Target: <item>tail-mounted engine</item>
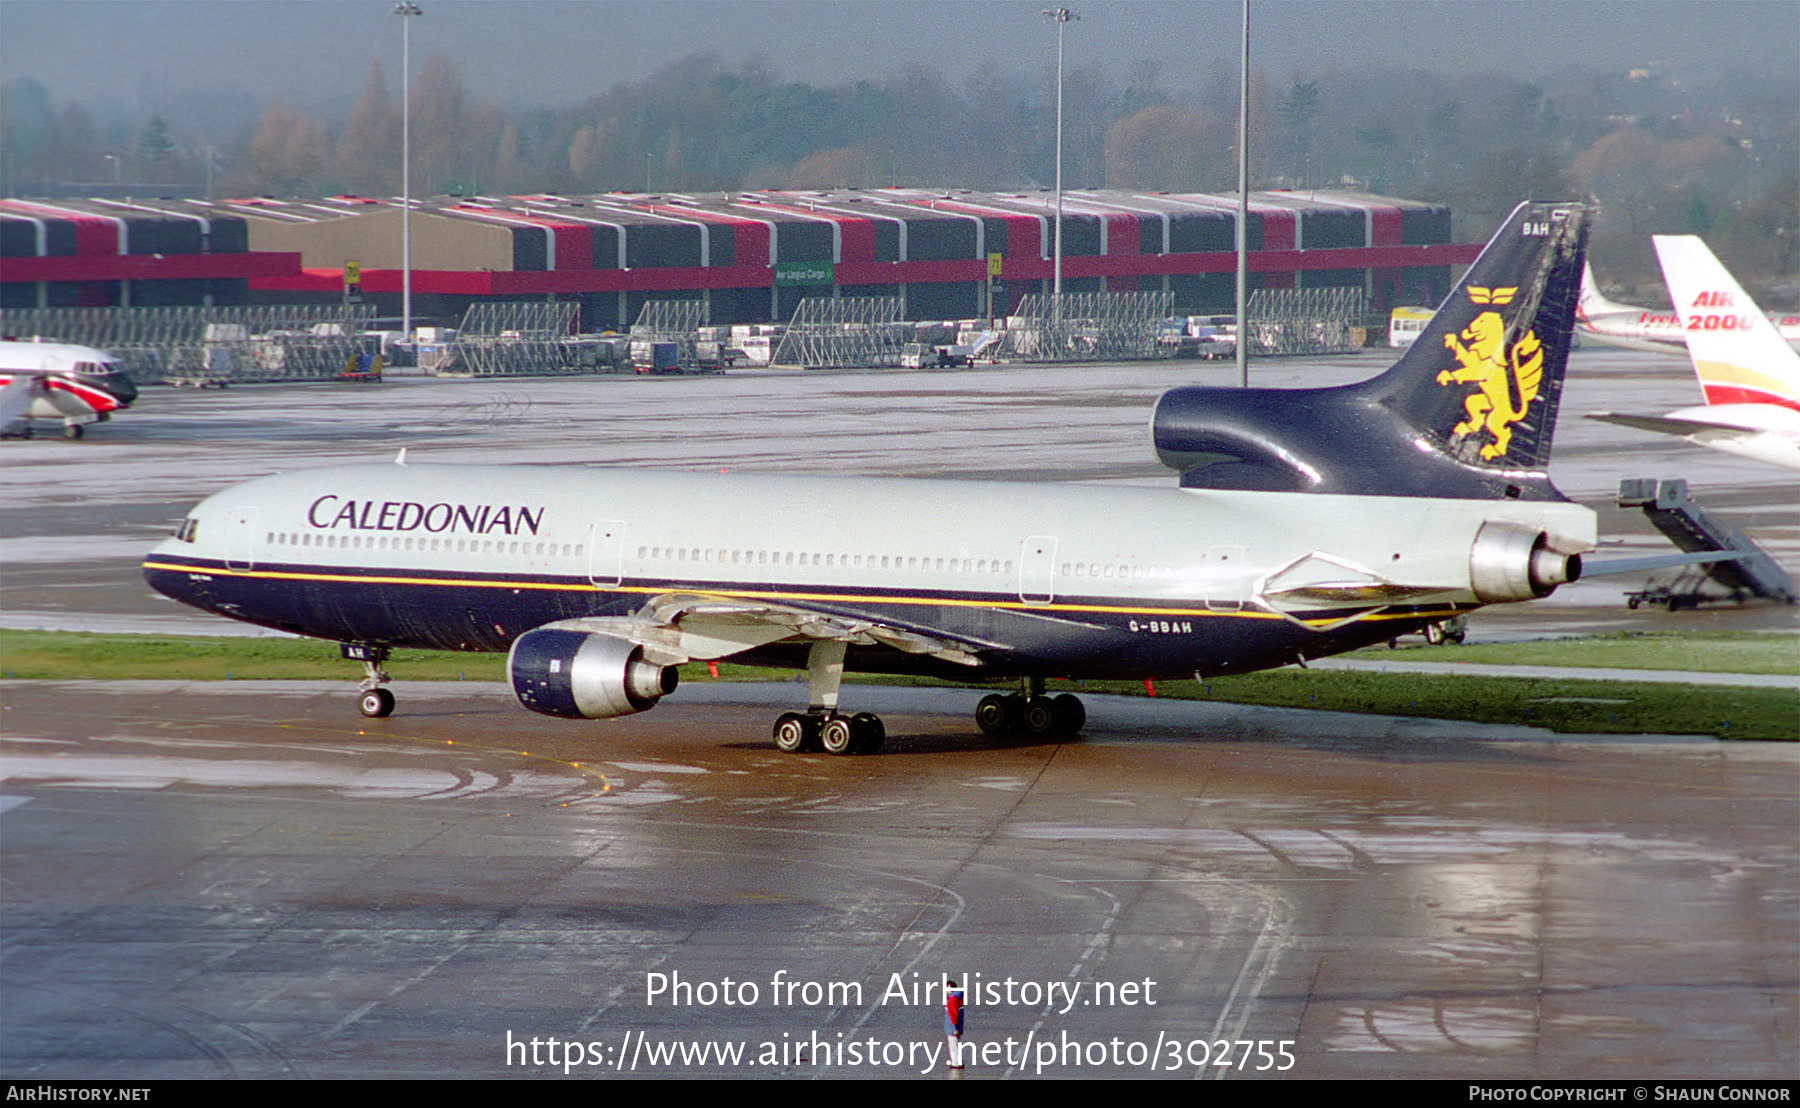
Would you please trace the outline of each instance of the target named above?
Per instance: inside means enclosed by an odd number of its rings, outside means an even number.
[[[1483,602],[1503,602],[1527,600],[1548,596],[1559,585],[1576,581],[1581,575],[1581,557],[1577,554],[1561,554],[1551,549],[1545,532],[1515,523],[1490,521],[1482,526],[1472,547],[1470,561],[1472,591]]]
[[[645,660],[641,646],[607,635],[540,627],[517,638],[508,657],[509,676],[519,702],[535,712],[567,718],[611,718],[647,710],[676,688],[679,675],[675,666],[660,666]]]

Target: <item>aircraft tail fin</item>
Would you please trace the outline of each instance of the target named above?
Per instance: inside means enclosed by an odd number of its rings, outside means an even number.
[[[1579,203],[1524,203],[1514,210],[1401,360],[1384,374],[1359,384],[1313,389],[1178,388],[1162,396],[1152,421],[1155,444],[1162,463],[1181,472],[1183,487],[1473,498],[1563,499],[1546,474],[1585,257],[1587,213]]]
[[[1586,324],[1597,318],[1631,312],[1638,309],[1609,300],[1599,289],[1590,264],[1584,263],[1576,314],[1577,323]]]
[[[1544,470],[1549,458],[1585,261],[1586,219],[1580,204],[1526,203],[1515,209],[1402,359],[1386,373],[1360,387],[1371,398],[1401,415],[1432,445],[1465,465],[1513,470]]]
[[[1707,404],[1769,403],[1800,410],[1800,357],[1699,237],[1685,236],[1653,236],[1653,243]]]

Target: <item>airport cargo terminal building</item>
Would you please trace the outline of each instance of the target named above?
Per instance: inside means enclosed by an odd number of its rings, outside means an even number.
[[[676,194],[535,195],[414,200],[411,261],[415,317],[451,318],[480,301],[578,301],[583,331],[622,330],[648,301],[699,300],[707,324],[784,322],[806,297],[898,296],[906,319],[963,319],[1010,314],[1024,295],[1051,292],[1056,215],[1052,193],[893,188]],[[0,200],[0,306],[12,308],[330,303],[353,291],[397,316],[402,282],[402,210],[397,198],[330,198]],[[1247,226],[1251,288],[1358,288],[1375,312],[1403,304],[1437,304],[1449,291],[1452,266],[1472,262],[1480,246],[1451,243],[1451,211],[1443,206],[1348,192],[1253,192]],[[1168,291],[1178,314],[1228,313],[1235,287],[1236,196],[1083,189],[1064,193],[1062,224],[1064,292]]]

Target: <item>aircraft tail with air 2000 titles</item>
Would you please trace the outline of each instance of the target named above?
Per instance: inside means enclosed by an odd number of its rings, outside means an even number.
[[[1679,309],[1680,323],[1705,403],[1660,415],[1602,412],[1588,414],[1593,419],[1681,437],[1699,445],[1792,469],[1800,469],[1800,357],[1698,236],[1693,236],[1652,236],[1668,287]]]
[[[1586,212],[1577,204],[1525,203],[1512,213],[1413,347],[1388,373],[1352,386],[1301,390],[1175,389],[1159,400],[1153,427],[1158,456],[1182,475],[1175,488],[500,466],[361,464],[272,476],[225,490],[200,503],[144,563],[151,586],[190,605],[256,624],[338,641],[367,667],[361,709],[379,717],[395,705],[380,666],[391,649],[417,647],[509,652],[509,678],[522,705],[556,717],[609,718],[649,709],[675,690],[679,664],[727,658],[808,672],[809,702],[775,721],[776,746],[853,754],[878,748],[885,732],[877,716],[839,710],[839,683],[845,669],[1017,682],[1017,693],[984,697],[975,716],[983,733],[1069,734],[1081,728],[1085,713],[1074,695],[1045,695],[1048,678],[1177,678],[1253,671],[1358,648],[1486,604],[1534,599],[1575,578],[1595,540],[1595,515],[1559,494],[1546,474],[1586,242]]]

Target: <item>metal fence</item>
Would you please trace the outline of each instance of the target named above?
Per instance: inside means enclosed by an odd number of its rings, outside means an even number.
[[[913,328],[902,320],[903,302],[897,297],[872,297],[810,298],[801,300],[772,360],[776,364],[823,368],[878,366],[899,366],[903,347],[911,339]]]
[[[0,312],[0,333],[91,346],[112,353],[121,360],[135,383],[219,383],[328,379],[339,376],[362,349],[362,337],[374,316],[373,304],[341,306],[178,307],[6,309]]]
[[[647,300],[641,308],[638,319],[631,325],[630,334],[635,338],[659,337],[665,335],[685,335],[691,339],[701,325],[706,305],[701,300]]]
[[[1366,297],[1362,288],[1335,287],[1312,289],[1263,289],[1252,292],[1245,309],[1253,356],[1310,355],[1353,352],[1362,346]]]
[[[1060,305],[1053,294],[1027,294],[1009,321],[1001,356],[1034,361],[1115,361],[1148,359],[1156,355],[1158,335],[1173,310],[1174,294],[1169,291],[1062,294]]]
[[[445,356],[432,367],[437,374],[447,376],[509,376],[575,374],[610,368],[610,347],[593,338],[578,335],[579,303],[566,301],[486,302],[470,305]]]
[[[697,368],[698,358],[697,333],[705,312],[705,304],[699,300],[648,300],[642,306],[638,318],[628,330],[634,351],[655,343],[673,343],[677,348],[677,362],[674,368],[682,372],[692,372]],[[652,359],[646,355],[639,364],[649,365]],[[634,363],[639,361],[634,353]]]

